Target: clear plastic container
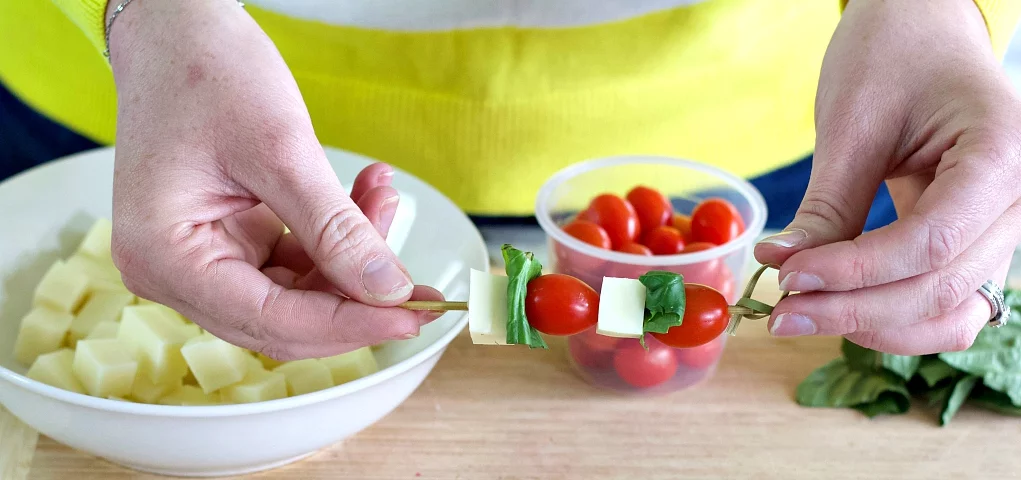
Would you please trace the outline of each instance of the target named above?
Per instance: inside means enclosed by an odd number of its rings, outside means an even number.
[[[536,204],[537,219],[547,236],[552,271],[575,276],[599,291],[603,277],[637,278],[649,270],[663,270],[681,273],[687,282],[708,285],[720,291],[732,304],[737,300],[746,281],[754,241],[762,232],[767,214],[764,199],[750,183],[725,171],[703,164],[686,160],[647,156],[626,156],[592,160],[572,165],[551,177],[539,191]],[[702,251],[677,255],[643,256],[606,250],[584,243],[560,229],[587,206],[591,199],[602,193],[612,193],[622,197],[637,184],[657,189],[669,198],[676,212],[689,215],[700,201],[709,198],[723,198],[732,203],[743,218],[746,228],[738,238],[726,244]],[[685,349],[669,347],[648,336],[648,352],[641,348],[637,340],[613,338],[595,334],[594,329],[568,338],[568,354],[573,365],[582,378],[594,385],[621,392],[640,394],[652,394],[678,391],[710,378],[715,371],[726,342],[726,334],[702,346]]]

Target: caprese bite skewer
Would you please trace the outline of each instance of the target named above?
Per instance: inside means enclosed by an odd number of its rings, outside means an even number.
[[[539,333],[556,336],[574,335],[595,327],[597,335],[644,340],[646,333],[672,348],[690,348],[705,344],[716,338],[741,318],[760,318],[768,314],[771,307],[748,298],[759,274],[754,276],[739,305],[730,306],[723,294],[708,286],[697,284],[685,284],[679,273],[651,270],[637,279],[604,277],[600,293],[574,276],[556,273],[542,275],[540,264],[530,252],[524,252],[505,244],[502,251],[506,266],[506,277],[471,269],[468,302],[446,302],[412,301],[401,304],[403,308],[419,310],[467,310],[472,341],[476,344],[500,345],[523,344],[533,348],[547,348]]]

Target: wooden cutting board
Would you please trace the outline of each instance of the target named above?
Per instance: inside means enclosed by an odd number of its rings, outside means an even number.
[[[578,380],[568,364],[562,342],[554,342],[550,351],[473,346],[465,333],[456,339],[423,385],[395,412],[353,438],[295,464],[243,478],[264,479],[569,479],[635,478],[820,479],[988,479],[1021,478],[1021,457],[1012,453],[1021,440],[1021,419],[998,416],[966,406],[947,428],[939,428],[936,413],[917,403],[908,415],[869,420],[854,411],[801,408],[792,401],[795,387],[809,372],[838,355],[837,338],[771,339],[760,322],[747,321],[729,343],[715,378],[693,389],[667,396],[643,398],[625,397],[597,390]],[[131,471],[81,453],[36,434],[6,413],[0,413],[0,480],[98,479],[116,480],[161,478]],[[759,298],[771,301],[777,297],[775,277],[765,277]]]

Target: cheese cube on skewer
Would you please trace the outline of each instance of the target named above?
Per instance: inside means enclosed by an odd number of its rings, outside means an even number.
[[[73,371],[90,395],[101,397],[115,396],[122,397],[127,396],[131,391],[133,382],[137,373],[138,363],[118,340],[104,339],[84,340],[78,342],[73,362]]]
[[[470,285],[468,307],[469,329],[473,344],[506,345],[508,312],[508,300],[507,291],[509,279],[504,276],[495,275],[473,269],[470,273]]]
[[[85,393],[84,388],[78,379],[74,376],[72,368],[75,352],[67,348],[41,355],[36,359],[27,372],[26,376],[30,378],[55,387],[79,393]]]
[[[49,269],[36,287],[34,294],[34,301],[36,306],[47,306],[58,311],[75,313],[81,305],[86,297],[89,280],[85,274],[69,266],[64,260],[57,260]]]
[[[597,325],[597,334],[621,338],[641,338],[644,331],[644,314],[647,288],[637,279],[604,277],[601,289]]]
[[[73,314],[66,312],[56,311],[46,307],[36,307],[24,317],[19,328],[19,333],[15,343],[14,352],[16,360],[26,365],[31,365],[36,359],[40,355],[60,350],[73,319]]]
[[[71,347],[78,341],[88,336],[99,323],[105,321],[119,321],[122,310],[134,301],[134,295],[127,293],[121,293],[106,291],[97,291],[91,295],[89,299],[75,317],[70,326],[69,336]]]

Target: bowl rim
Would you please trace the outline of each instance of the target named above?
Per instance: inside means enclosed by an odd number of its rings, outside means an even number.
[[[750,182],[727,171],[710,165],[686,159],[653,155],[622,155],[587,160],[573,164],[558,171],[542,185],[537,195],[535,205],[537,221],[546,234],[559,243],[589,256],[612,262],[634,265],[652,266],[696,264],[722,257],[749,245],[763,232],[768,214],[765,198]],[[599,169],[631,164],[664,165],[691,169],[717,177],[736,190],[749,202],[756,215],[738,238],[725,244],[697,252],[668,255],[646,256],[603,249],[583,242],[569,235],[553,221],[548,204],[557,188],[566,181],[580,174]]]
[[[153,417],[232,417],[266,413],[297,408],[326,401],[373,387],[405,373],[444,351],[453,339],[463,331],[468,323],[467,312],[449,312],[445,315],[460,315],[459,319],[434,341],[406,359],[364,377],[325,389],[291,397],[260,402],[203,406],[181,406],[150,404],[113,400],[70,391],[39,382],[0,364],[0,380],[8,381],[14,386],[62,402],[97,410]],[[439,200],[456,209],[473,228],[480,254],[485,258],[483,270],[488,273],[492,268],[485,242],[480,232],[468,216],[448,197],[431,185],[406,171],[393,166],[396,176],[404,176],[437,196]],[[96,155],[105,150],[114,151],[113,147],[101,147],[66,156],[29,169],[0,183],[5,183],[33,171],[54,168],[59,164],[72,161],[83,156]],[[337,155],[356,158],[368,162],[378,161],[352,152],[324,146],[329,159],[331,149]]]

